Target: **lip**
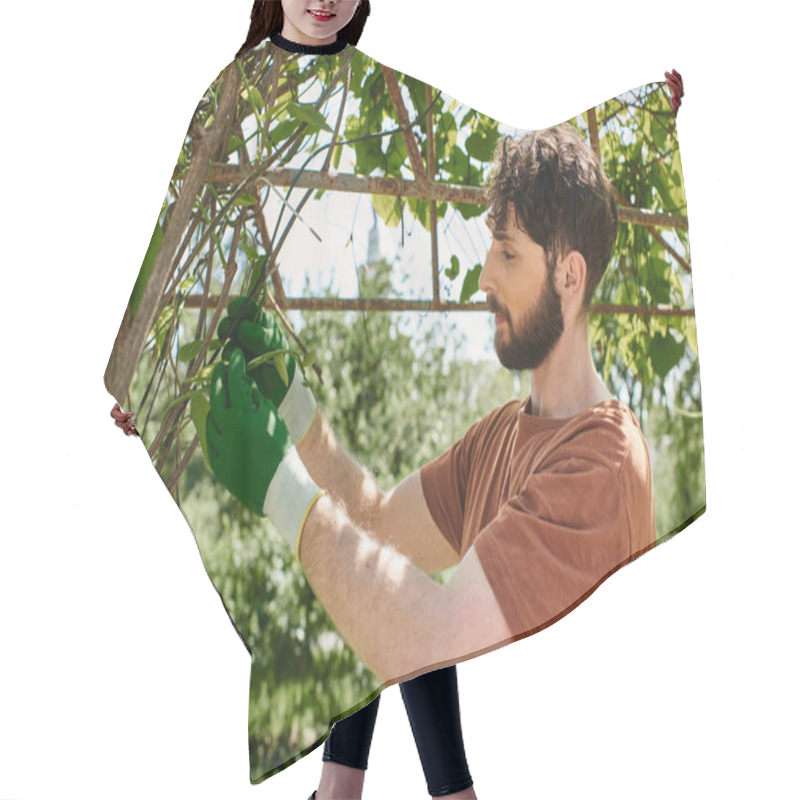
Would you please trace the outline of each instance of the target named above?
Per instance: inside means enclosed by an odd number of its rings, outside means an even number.
[[[501,314],[495,314],[495,325],[498,327],[503,326],[506,324],[505,319]]]
[[[317,10],[309,10],[308,12],[314,19],[318,21],[325,22],[330,21],[335,15],[334,13]]]

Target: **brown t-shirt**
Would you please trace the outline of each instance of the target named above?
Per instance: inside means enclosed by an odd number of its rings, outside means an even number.
[[[641,430],[629,407],[612,398],[569,418],[536,417],[525,412],[529,401],[510,401],[474,424],[456,444],[421,470],[422,488],[430,513],[444,536],[462,557],[473,544],[512,634],[525,635],[556,621],[586,598],[609,574],[656,543],[656,535],[651,472],[647,449]]]

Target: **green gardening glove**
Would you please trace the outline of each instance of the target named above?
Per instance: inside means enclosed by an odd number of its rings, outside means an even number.
[[[206,434],[210,464],[215,477],[245,506],[259,515],[269,515],[289,544],[295,549],[310,507],[322,493],[310,477],[299,459],[286,427],[273,403],[262,395],[252,378],[245,373],[245,357],[240,349],[232,349],[229,364],[218,363],[212,376],[210,392],[210,409],[206,422]]]
[[[287,341],[272,315],[268,314],[257,302],[241,296],[231,301],[227,308],[227,313],[218,326],[219,339],[226,342],[221,354],[222,360],[229,360],[233,349],[238,348],[243,351],[248,362],[256,358],[276,351],[289,349]],[[283,354],[288,376],[288,386],[272,363],[265,363],[253,369],[251,373],[261,393],[276,406],[287,427],[293,442],[300,443],[311,426],[316,410],[316,403],[312,393],[303,383],[303,375],[292,355]]]

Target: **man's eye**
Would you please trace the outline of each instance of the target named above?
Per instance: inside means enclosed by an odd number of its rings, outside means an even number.
[[[506,260],[511,260],[514,258],[514,254],[511,253],[507,251],[503,251],[503,256],[504,256]]]

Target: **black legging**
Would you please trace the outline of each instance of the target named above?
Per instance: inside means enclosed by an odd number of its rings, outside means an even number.
[[[429,794],[434,797],[465,790],[473,785],[466,759],[461,728],[456,670],[454,666],[423,674],[399,685],[427,782]],[[324,745],[323,760],[362,770],[366,769],[380,698],[379,694],[369,705],[336,723]]]

